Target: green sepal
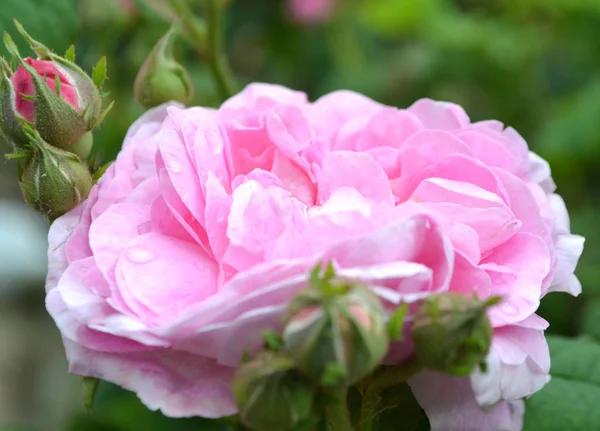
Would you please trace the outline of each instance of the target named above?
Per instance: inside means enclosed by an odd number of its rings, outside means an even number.
[[[101,381],[99,379],[90,377],[83,377],[83,402],[86,413],[90,413],[94,405],[95,397]]]
[[[51,50],[41,43],[31,37],[17,19],[13,19],[14,24],[18,31],[28,43],[32,49],[38,56],[38,60],[51,60]]]

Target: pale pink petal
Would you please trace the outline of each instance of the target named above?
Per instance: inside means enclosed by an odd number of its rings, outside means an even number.
[[[229,243],[226,233],[228,224],[227,221],[232,203],[231,196],[227,194],[224,188],[215,176],[209,173],[206,185],[206,212],[205,216],[206,224],[206,230],[208,234],[208,239],[214,256],[218,262],[222,259]]]
[[[501,168],[515,174],[520,173],[521,167],[524,161],[520,160],[516,154],[504,146],[502,141],[498,140],[492,138],[491,133],[483,133],[467,129],[467,130],[457,132],[456,136],[466,143],[473,152],[476,157],[487,165]],[[528,161],[525,158],[525,163]]]
[[[444,194],[449,197],[446,202],[440,199],[436,202],[423,202],[422,206],[427,209],[433,214],[443,215],[448,219],[461,224],[468,226],[474,230],[478,236],[479,249],[481,253],[486,253],[505,242],[521,229],[521,223],[504,203],[496,201],[487,205],[471,205],[484,202],[480,201],[470,200],[466,206],[464,201],[460,204],[454,203],[456,197],[446,193]],[[417,195],[417,190],[413,196]],[[481,189],[479,193],[481,196]]]
[[[152,233],[139,236],[130,242],[120,258],[117,270],[123,277],[118,277],[119,288],[130,293],[131,297],[126,298],[130,307],[135,308],[138,303],[146,307],[162,319],[169,320],[180,314],[188,307],[215,293],[218,269],[216,263],[197,245]]]
[[[543,188],[546,193],[552,193],[556,189],[556,185],[553,180],[551,176],[550,166],[549,166],[548,162],[543,159],[535,153],[529,152],[530,169],[529,174],[531,180],[538,184]]]
[[[432,372],[423,372],[407,380],[417,400],[428,416],[432,431],[521,431],[523,423],[524,408],[523,401],[507,401],[501,403],[487,413],[478,406],[468,378],[456,378],[444,374]]]
[[[444,130],[452,130],[467,126],[470,122],[469,118],[463,108],[458,105],[448,102],[441,102],[428,99],[422,99],[417,101],[407,109],[408,111],[416,115],[426,128]]]
[[[176,102],[168,102],[164,104],[148,110],[138,119],[130,127],[125,138],[123,147],[155,135],[160,128],[163,121],[167,116],[167,109],[172,106],[182,106]]]
[[[542,289],[542,283],[550,268],[551,259],[547,248],[540,238],[526,233],[518,233],[501,246],[496,248],[493,254],[484,260],[481,265],[491,278],[493,285],[492,293],[503,297],[501,303],[490,310],[490,315],[494,325],[515,323],[523,320],[535,312],[539,305]]]
[[[151,410],[159,410],[167,416],[178,417],[202,416],[211,418],[232,415],[237,411],[231,390],[233,369],[217,365],[214,361],[186,353],[160,349],[145,352],[114,354],[89,350],[65,338],[64,342],[70,366],[70,372],[113,382],[128,390],[136,392],[141,401]]]
[[[327,155],[323,161],[323,166],[319,178],[318,198],[320,203],[325,202],[335,190],[346,187],[355,189],[359,192],[368,200],[376,204],[393,203],[392,194],[387,176],[381,167],[377,164],[373,158],[365,154],[357,153],[346,151],[337,151]]]
[[[323,96],[314,102],[307,113],[316,135],[329,139],[333,138],[338,132],[341,126],[352,119],[371,116],[376,112],[385,107],[363,95],[347,90],[335,91]]]
[[[241,108],[247,108],[259,111],[269,109],[278,105],[288,105],[301,106],[307,103],[307,96],[301,92],[291,90],[279,85],[260,83],[252,83],[247,86],[241,92],[224,102],[220,109],[225,110]]]
[[[447,290],[452,272],[453,261],[454,257],[450,242],[440,231],[433,221],[426,216],[421,215],[405,221],[392,223],[368,235],[349,239],[342,241],[327,252],[325,257],[334,261],[342,268],[398,262],[413,262],[422,264],[433,270],[433,277],[430,283],[424,285],[416,282],[417,291],[408,291],[400,293],[413,294],[425,291],[436,292]]]
[[[416,116],[407,111],[394,108],[383,108],[370,117],[358,117],[345,124],[340,130],[333,147],[337,150],[350,150],[359,152],[381,147],[400,148],[403,143],[413,134],[423,129],[422,124]]]
[[[149,208],[144,206],[133,204],[117,204],[112,206],[92,223],[89,231],[90,245],[93,252],[96,263],[107,281],[112,285],[116,284],[115,277],[115,268],[121,254],[130,241],[138,236],[140,226],[149,221]]]
[[[472,386],[478,402],[481,406],[489,408],[504,400],[515,400],[527,397],[538,391],[549,381],[550,357],[548,347],[543,332],[544,327],[537,329],[525,327],[518,324],[495,329],[492,347],[487,359],[488,369],[486,373],[477,370],[471,377]],[[524,325],[529,325],[525,320]]]

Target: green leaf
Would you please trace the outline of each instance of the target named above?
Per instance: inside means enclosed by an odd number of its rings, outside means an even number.
[[[532,396],[527,402],[524,431],[583,431],[600,430],[600,412],[598,408],[600,401],[600,345],[584,339],[572,339],[550,335],[548,339],[552,359],[551,382],[539,392]]]
[[[596,300],[589,302],[585,307],[582,315],[581,330],[583,333],[592,337],[597,341],[600,341],[600,300],[596,298]]]
[[[423,410],[418,403],[407,383],[402,383],[386,390],[381,394],[384,401],[381,412],[375,421],[374,431],[396,431],[400,429],[403,431],[426,431],[430,430],[429,422]],[[399,429],[399,424],[403,425]]]
[[[103,56],[96,65],[93,70],[92,78],[95,85],[100,88],[106,79],[107,77],[107,63],[106,56]]]
[[[27,31],[33,39],[37,39],[50,49],[62,52],[69,44],[74,42],[76,37],[78,14],[78,0],[54,0],[50,1],[28,0],[2,0],[0,10],[0,28],[14,32],[13,18],[17,20]],[[29,53],[28,41],[21,37],[17,37],[15,41],[18,48],[24,53]],[[0,46],[0,55],[7,55],[7,50]]]
[[[72,43],[68,49],[65,54],[65,58],[69,61],[71,62],[75,62],[75,47]]]

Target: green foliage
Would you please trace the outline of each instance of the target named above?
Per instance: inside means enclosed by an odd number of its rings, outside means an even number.
[[[77,9],[77,0],[3,0],[0,9],[0,29],[14,31],[13,18],[17,18],[22,25],[28,30],[33,38],[44,42],[46,46],[58,52],[62,52],[70,44],[76,40],[76,33],[78,24]],[[29,56],[33,54],[24,40],[17,40],[17,45],[22,54]],[[4,47],[0,47],[0,55],[6,56],[7,52]]]
[[[430,431],[429,422],[424,412],[414,397],[408,384],[404,383],[390,388],[383,392],[382,396],[386,403],[383,407],[383,411],[378,418],[375,427],[375,431],[395,431],[399,429],[399,424],[402,424],[401,430],[412,431]]]
[[[590,341],[569,339],[555,336],[548,339],[553,360],[552,367],[552,381],[541,391],[530,398],[527,403],[524,431],[588,431],[600,429],[600,412],[598,405],[600,398],[600,345]]]

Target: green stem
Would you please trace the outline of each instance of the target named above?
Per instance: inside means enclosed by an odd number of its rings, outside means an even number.
[[[409,378],[422,370],[422,367],[414,357],[400,366],[383,366],[376,370],[374,374],[366,379],[363,383],[361,415],[358,428],[359,431],[372,431],[373,427],[373,420],[377,415],[380,408],[381,395],[384,390],[404,382]]]
[[[190,37],[194,44],[197,52],[200,57],[207,62],[218,90],[220,98],[224,100],[234,95],[236,91],[232,73],[230,69],[223,49],[222,36],[222,27],[225,2],[221,0],[205,0],[206,22],[196,16],[185,1],[181,0],[171,0],[171,8],[177,14],[181,26],[185,33]]]
[[[325,416],[329,431],[352,431],[353,429],[349,414],[347,407],[347,389],[344,389],[335,395],[335,402],[332,401],[331,404],[327,405],[325,409]]]
[[[223,5],[222,0],[207,0],[206,9],[208,28],[208,62],[221,96],[224,99],[231,97],[235,94],[235,88],[232,75],[224,51],[222,41]]]

